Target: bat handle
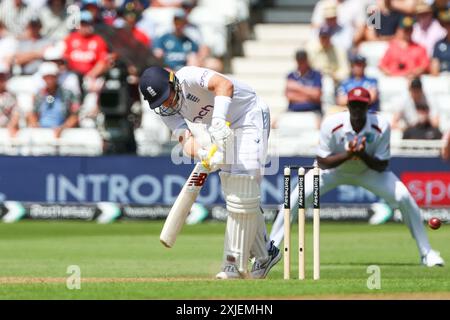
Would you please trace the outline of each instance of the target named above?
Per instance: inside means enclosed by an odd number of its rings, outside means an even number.
[[[212,143],[211,147],[208,152],[207,158],[208,160],[216,153],[218,149],[217,145],[213,144]],[[202,160],[202,164],[206,169],[210,170],[209,162],[206,160]],[[229,128],[231,124],[231,123],[227,121],[226,124]]]
[[[207,160],[202,160],[202,164],[205,168],[209,170],[210,169],[209,162],[208,160],[216,153],[218,149],[217,145],[213,144],[209,150],[208,153]]]

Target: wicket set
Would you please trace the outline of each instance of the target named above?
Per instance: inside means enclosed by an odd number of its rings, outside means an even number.
[[[320,169],[316,166],[312,167],[304,166],[285,166],[284,171],[284,280],[290,279],[291,242],[290,221],[291,212],[290,205],[290,196],[291,170],[298,170],[298,248],[299,246],[298,258],[299,272],[298,277],[301,281],[305,279],[305,176],[306,170],[313,170],[313,279],[317,281],[320,277],[320,194],[319,187],[320,183],[319,172]]]

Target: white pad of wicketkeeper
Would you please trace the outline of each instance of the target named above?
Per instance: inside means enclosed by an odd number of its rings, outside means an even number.
[[[259,184],[256,177],[244,174],[232,174],[224,172],[219,173],[226,202],[228,214],[224,246],[224,264],[232,264],[236,265],[240,273],[247,273],[247,266],[250,254],[250,249],[255,239],[257,228],[257,214],[259,214],[260,200],[260,191]]]

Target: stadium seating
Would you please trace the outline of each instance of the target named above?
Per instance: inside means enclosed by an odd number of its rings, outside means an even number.
[[[433,100],[438,110],[440,118],[440,127],[441,131],[445,133],[445,132],[450,131],[450,93],[446,93],[448,94],[441,94],[434,96],[433,95]]]
[[[103,140],[99,133],[96,129],[88,129],[76,128],[63,130],[60,139],[56,138],[52,129],[36,128],[21,128],[15,137],[11,137],[7,129],[0,129],[0,153],[8,155],[28,155],[32,156],[55,155],[69,155],[92,156],[97,156],[103,154]]]
[[[392,105],[394,101],[395,103],[395,99],[403,95],[408,94],[408,82],[405,78],[401,77],[383,77],[379,79],[380,107],[381,111],[386,111],[391,112],[395,110],[396,106]]]
[[[423,89],[425,93],[429,96],[432,96],[444,94],[450,94],[450,76],[438,76],[422,75],[421,78]]]
[[[103,141],[101,136],[97,130],[92,128],[75,128],[73,129],[65,129],[62,133],[60,138],[58,142],[59,150],[59,155],[73,155],[96,156],[103,154]]]
[[[388,47],[388,42],[380,41],[376,41],[372,42],[364,42],[360,44],[359,49],[359,54],[367,58],[367,66],[370,67],[378,67],[379,63],[386,51]]]

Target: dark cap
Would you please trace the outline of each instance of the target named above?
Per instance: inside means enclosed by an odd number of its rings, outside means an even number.
[[[140,78],[139,86],[140,90],[143,95],[145,100],[147,100],[152,110],[162,105],[163,102],[169,98],[170,94],[171,73],[163,68],[156,66],[152,66],[154,67],[147,68],[143,73]]]
[[[420,78],[414,78],[411,82],[410,84],[410,88],[413,89],[422,89],[422,83]]]
[[[410,16],[403,16],[405,17],[401,18],[399,25],[399,28],[404,29],[414,28],[413,27],[413,26],[415,22],[414,18]]]
[[[333,33],[333,29],[329,26],[325,24],[326,25],[322,25],[319,30],[319,36],[331,36]]]
[[[359,54],[355,54],[351,55],[349,60],[350,60],[351,63],[362,63],[366,64],[366,58],[363,56]]]
[[[295,56],[296,60],[307,60],[307,52],[305,50],[301,49],[297,51],[296,50]]]
[[[348,102],[354,101],[358,101],[366,103],[369,103],[370,101],[370,95],[369,91],[362,87],[356,87],[349,91],[348,96]]]

